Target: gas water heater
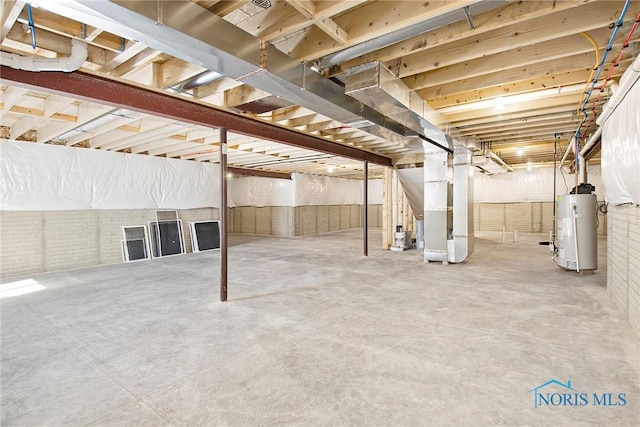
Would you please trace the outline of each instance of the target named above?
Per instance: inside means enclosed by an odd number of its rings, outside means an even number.
[[[557,201],[557,224],[556,243],[554,253],[554,260],[558,266],[564,269],[580,272],[592,271],[597,269],[597,203],[596,194],[569,194],[558,196]]]

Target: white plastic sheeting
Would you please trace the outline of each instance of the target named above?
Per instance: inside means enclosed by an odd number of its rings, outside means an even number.
[[[141,209],[145,208],[184,209],[207,207],[219,207],[219,166],[215,164],[70,147],[1,140],[0,145],[0,210],[69,210],[92,209]],[[256,177],[239,177],[230,179],[229,206],[279,206],[361,204],[363,183],[359,180],[300,174],[294,174],[293,180],[287,180]],[[369,204],[382,204],[382,180],[369,180]]]
[[[603,125],[602,140],[602,173],[605,186],[605,200],[609,203],[614,205],[629,203],[640,204],[640,81],[637,81],[630,89],[625,97]]]
[[[239,177],[231,180],[230,202],[235,206],[288,206],[323,205],[362,204],[363,181],[359,180],[302,174],[293,174],[293,180],[287,180],[256,177]],[[368,198],[369,204],[382,204],[382,179],[370,179],[368,185]]]
[[[219,206],[219,168],[214,164],[78,148],[2,140],[0,144],[0,209],[5,210],[67,210],[90,209],[128,209],[151,208],[182,209]]]
[[[474,182],[474,202],[479,203],[540,202],[553,201],[553,181],[554,167],[534,168],[530,171],[519,169],[513,172],[488,176],[476,172]],[[556,195],[567,194],[575,185],[575,175],[564,171],[564,180],[562,173],[557,169]],[[597,200],[602,200],[603,191],[601,170],[598,165],[588,166],[588,182],[596,187]]]
[[[292,180],[268,178],[260,177],[245,176],[241,177],[235,177],[230,180],[229,200],[229,204],[233,206],[254,206],[258,207],[271,206],[293,206],[294,198],[294,190],[295,182]]]
[[[330,205],[353,204],[362,204],[363,182],[359,180],[332,177],[301,174],[294,174],[293,180],[295,185],[294,200],[294,206],[313,205]],[[382,184],[381,180],[369,180],[368,187],[368,204],[382,204]]]

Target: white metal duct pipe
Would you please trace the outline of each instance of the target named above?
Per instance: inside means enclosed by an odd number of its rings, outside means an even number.
[[[71,72],[80,68],[86,60],[88,54],[87,45],[85,42],[75,39],[71,39],[71,56],[58,58],[26,57],[20,55],[3,52],[1,52],[1,61],[3,65],[16,69],[35,72],[48,71],[56,71]]]
[[[448,191],[447,168],[448,153],[434,148],[424,154],[424,236],[424,261],[435,261],[448,262],[448,221]]]
[[[449,252],[449,261],[456,263],[464,262],[468,256],[472,254],[474,249],[474,221],[473,214],[474,210],[473,201],[473,167],[471,163],[471,153],[469,149],[465,147],[458,147],[454,150],[453,183],[453,230],[452,234],[453,240],[453,253]]]
[[[514,172],[514,169],[505,162],[497,155],[491,151],[490,151],[486,154],[490,157],[496,162],[502,166],[506,171],[510,172]]]

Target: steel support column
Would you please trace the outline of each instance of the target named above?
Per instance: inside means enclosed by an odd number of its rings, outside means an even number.
[[[227,128],[220,128],[220,198],[220,212],[219,216],[220,220],[220,301],[227,301],[227,291],[228,261],[227,254],[228,250],[227,241],[228,222],[227,207]]]
[[[364,161],[363,182],[363,248],[364,256],[368,256],[368,161],[366,160]]]

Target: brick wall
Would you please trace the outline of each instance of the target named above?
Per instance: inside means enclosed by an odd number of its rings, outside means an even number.
[[[474,206],[474,227],[475,231],[501,231],[504,225],[509,233],[515,230],[524,233],[547,233],[553,229],[553,202],[522,202],[520,203],[476,203]],[[598,235],[605,235],[607,231],[607,217],[598,211]]]
[[[286,207],[263,207],[237,206],[230,209],[230,222],[232,226],[230,232],[236,233],[284,236],[300,236],[354,228],[362,226],[360,205],[314,205],[310,206]],[[369,205],[369,227],[381,227],[381,205]]]
[[[640,206],[624,205],[622,206],[609,206],[608,213],[607,254],[607,290],[613,300],[622,311],[636,331],[640,334]]]
[[[88,210],[66,211],[0,211],[0,276],[6,277],[101,264],[106,264],[122,262],[122,254],[121,243],[123,226],[148,225],[149,221],[155,220],[155,209],[142,210]],[[188,223],[194,221],[218,219],[217,209],[192,209],[179,211],[179,217],[182,221],[186,252],[191,251]]]
[[[43,213],[39,211],[0,211],[0,275],[5,276],[34,273],[44,271],[44,249],[45,245],[44,232],[44,220]]]

